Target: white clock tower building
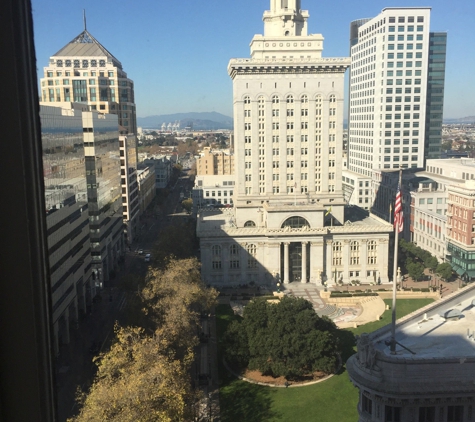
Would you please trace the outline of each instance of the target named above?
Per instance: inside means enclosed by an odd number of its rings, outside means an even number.
[[[201,243],[203,277],[211,284],[262,283],[270,281],[321,283],[349,279],[387,280],[388,223],[370,217],[359,223],[345,211],[345,202],[342,187],[342,158],[344,75],[350,64],[350,58],[322,58],[323,35],[307,33],[308,11],[301,10],[300,0],[270,0],[270,10],[263,12],[264,35],[255,35],[250,44],[252,58],[234,59],[229,61],[228,72],[233,81],[236,186],[233,195],[234,208],[210,212],[201,210],[198,220],[198,233]],[[383,252],[381,260],[368,260],[368,254],[374,256],[379,248]],[[371,230],[377,238],[368,245],[366,241]],[[353,220],[351,229],[344,223]],[[353,244],[347,240],[354,236]]]
[[[344,78],[344,74],[350,63],[349,58],[322,58],[323,36],[319,34],[307,35],[308,12],[300,9],[300,0],[271,0],[271,10],[264,12],[264,35],[255,35],[251,43],[251,59],[234,59],[229,62],[228,71],[233,80],[236,166],[237,183],[234,201],[238,209],[237,223],[249,218],[250,213],[255,215],[262,205],[313,204],[312,219],[322,226],[325,210],[332,206],[332,215],[343,223],[343,200],[341,178]]]

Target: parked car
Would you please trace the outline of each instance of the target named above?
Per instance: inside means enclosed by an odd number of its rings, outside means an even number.
[[[149,253],[145,255],[144,261],[146,262],[150,262],[151,258],[151,253],[150,255]]]

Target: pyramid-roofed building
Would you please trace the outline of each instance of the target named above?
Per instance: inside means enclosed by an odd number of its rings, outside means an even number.
[[[66,56],[75,57],[93,57],[104,56],[113,61],[118,68],[122,69],[122,63],[117,59],[96,39],[86,30],[85,30],[52,56],[54,57],[61,56],[68,57]]]
[[[134,95],[134,83],[123,70],[122,63],[85,28],[82,32],[51,57],[48,66],[44,68],[44,76],[41,80],[41,92],[40,96],[43,102],[52,103],[74,102],[79,103],[87,103],[91,110],[96,110],[102,113],[117,114],[122,134],[136,134],[136,111]]]

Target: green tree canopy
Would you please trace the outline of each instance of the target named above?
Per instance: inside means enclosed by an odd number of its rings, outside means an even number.
[[[195,222],[187,222],[180,224],[172,225],[165,228],[162,232],[153,248],[152,259],[153,259],[152,263],[154,267],[162,268],[167,265],[169,256],[172,256],[177,259],[183,259],[188,258],[194,255],[194,250],[197,246],[196,231]]]
[[[228,360],[242,364],[248,363],[249,368],[259,370],[265,374],[290,378],[301,376],[315,371],[332,372],[335,368],[338,360],[337,356],[338,344],[335,324],[326,317],[321,318],[315,312],[311,303],[301,298],[285,296],[279,303],[270,303],[262,299],[254,300],[245,307],[242,322],[231,324],[224,340],[228,345],[226,356]],[[245,348],[241,342],[247,342]]]
[[[141,294],[143,310],[156,327],[155,334],[167,339],[176,350],[183,350],[193,344],[192,339],[197,340],[196,332],[199,325],[201,311],[210,309],[214,305],[217,294],[216,290],[206,288],[201,278],[199,261],[195,258],[177,260],[172,258],[163,270],[152,269],[147,276],[147,283]]]
[[[213,289],[206,288],[200,277],[200,264],[196,258],[180,260],[170,259],[165,269],[152,269],[148,274],[145,286],[138,297],[140,310],[144,316],[142,327],[115,327],[116,336],[114,343],[109,351],[94,359],[99,369],[89,392],[80,394],[79,399],[81,406],[79,414],[70,421],[76,422],[108,421],[133,422],[139,421],[150,422],[169,422],[193,420],[192,408],[197,399],[190,380],[191,366],[194,359],[194,349],[198,343],[198,336],[201,312],[209,310],[215,303],[217,292]]]
[[[424,265],[432,271],[430,272],[434,272],[438,266],[439,264],[437,258],[433,256],[430,256],[425,260]]]
[[[182,204],[183,208],[189,213],[190,213],[193,205],[193,200],[190,198],[183,200],[181,204]]]
[[[450,263],[442,263],[437,266],[436,270],[436,274],[446,281],[450,279],[452,276],[453,269]]]
[[[422,264],[413,262],[408,264],[407,268],[409,276],[413,279],[417,281],[422,279],[424,272],[424,267]]]
[[[88,393],[81,394],[79,400],[82,406],[79,414],[69,421],[76,422],[113,421],[128,422],[142,421],[147,422],[170,422],[180,420],[191,420],[191,408],[189,404],[195,400],[188,374],[191,355],[182,360],[175,359],[166,342],[156,337],[147,336],[142,328],[116,328],[116,342],[107,353],[97,358],[98,372]]]

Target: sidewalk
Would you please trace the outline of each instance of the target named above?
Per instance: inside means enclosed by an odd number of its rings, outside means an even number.
[[[199,414],[198,418],[199,422],[220,422],[219,385],[218,361],[217,348],[217,337],[216,326],[215,309],[213,308],[210,313],[209,317],[205,319],[207,324],[202,323],[204,328],[206,324],[209,331],[209,337],[206,343],[201,343],[200,352],[200,356],[196,357],[195,361],[200,369],[198,373],[203,373],[207,372],[209,376],[209,384],[201,388],[204,396],[199,405]],[[206,362],[202,361],[206,358]]]
[[[99,292],[102,300],[93,304],[91,313],[78,323],[77,329],[70,329],[70,342],[60,346],[60,353],[56,359],[55,365],[56,377],[58,417],[60,422],[64,421],[78,411],[75,398],[79,387],[84,391],[89,387],[97,368],[92,360],[101,350],[94,350],[92,354],[90,349],[94,342],[99,348],[103,348],[110,339],[110,335],[113,330],[115,321],[119,318],[126,295],[115,287],[121,276],[126,274],[123,265],[113,281],[109,282],[109,286]]]

